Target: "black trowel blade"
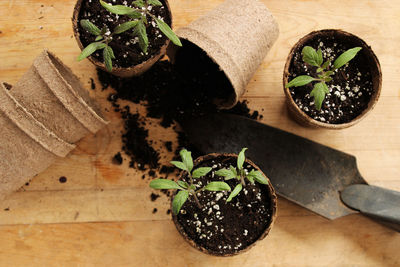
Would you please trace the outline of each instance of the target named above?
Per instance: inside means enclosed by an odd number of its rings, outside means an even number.
[[[358,171],[355,157],[304,138],[237,115],[225,114],[215,114],[183,122],[182,126],[192,144],[205,154],[215,152],[238,153],[243,147],[247,147],[246,155],[258,165],[270,179],[278,194],[329,219],[334,219],[355,212],[344,205],[340,198],[340,191],[349,185],[365,183]]]

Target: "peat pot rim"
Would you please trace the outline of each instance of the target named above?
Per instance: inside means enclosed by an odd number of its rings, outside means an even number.
[[[270,180],[268,178],[260,168],[250,160],[246,159],[246,163],[251,165],[255,169],[261,172],[268,180],[268,185],[266,185],[270,194],[271,206],[272,213],[271,216],[271,221],[268,227],[264,231],[258,239],[253,243],[241,250],[237,252],[228,254],[218,254],[203,247],[199,245],[189,238],[183,228],[179,223],[177,219],[177,215],[175,215],[171,212],[173,221],[177,230],[188,243],[195,248],[200,251],[207,254],[214,256],[226,257],[238,255],[242,253],[247,251],[254,246],[260,241],[264,239],[269,233],[274,223],[277,216],[277,196],[274,189],[271,184]],[[225,153],[212,153],[197,158],[194,162],[194,168],[203,161],[207,161],[221,157],[230,157],[237,158],[238,156],[237,154]],[[185,171],[182,171],[180,174],[178,179],[182,178],[183,175],[185,175]],[[172,211],[172,200],[171,202],[171,209]]]
[[[131,67],[114,67],[114,65],[112,69],[111,74],[121,77],[127,77],[138,76],[142,74],[152,67],[160,58],[166,54],[167,47],[170,43],[170,39],[168,37],[164,44],[160,47],[159,51],[150,58],[142,63],[135,65]],[[74,35],[79,47],[81,51],[84,49],[83,45],[80,39],[80,34],[78,30],[78,20],[82,2],[83,0],[77,0],[74,8],[72,20],[73,28]],[[88,56],[89,61],[97,67],[104,71],[109,72],[106,68],[104,63],[98,60],[92,56]],[[171,29],[173,21],[172,15],[168,0],[164,0],[167,11],[171,21]]]
[[[32,114],[27,111],[8,91],[8,85],[3,82],[0,82],[0,113],[2,113],[8,118],[10,122],[17,126],[23,133],[39,144],[46,150],[58,157],[65,157],[69,152],[75,148],[75,144],[70,144],[61,139],[51,131],[46,128],[43,124],[35,119]]]
[[[78,78],[56,55],[46,49],[45,49],[35,61],[33,65],[41,77],[46,83],[53,94],[71,114],[74,117],[87,129],[92,133],[95,133],[109,123],[102,115],[100,109],[97,104],[89,95],[82,85]]]
[[[296,121],[305,126],[316,128],[337,129],[344,129],[356,124],[366,117],[375,106],[380,96],[382,85],[382,76],[380,63],[377,57],[369,45],[363,40],[357,36],[348,32],[338,29],[325,29],[323,30],[313,31],[300,39],[292,48],[286,60],[283,75],[283,87],[289,111]],[[291,96],[289,88],[284,87],[288,83],[289,71],[292,60],[297,50],[303,47],[306,42],[318,36],[322,36],[332,34],[337,36],[350,38],[354,43],[363,48],[361,51],[369,62],[373,86],[373,93],[366,109],[362,111],[363,112],[348,123],[334,124],[325,123],[315,120],[302,111],[296,104]]]

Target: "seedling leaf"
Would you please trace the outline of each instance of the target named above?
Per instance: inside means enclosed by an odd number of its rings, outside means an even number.
[[[180,151],[180,155],[182,159],[182,161],[185,165],[188,172],[191,172],[193,168],[193,160],[191,154],[192,153],[185,149],[183,149]]]
[[[146,31],[146,28],[143,22],[144,21],[138,21],[138,23],[136,27],[135,28],[135,33],[138,37],[139,39],[139,45],[143,52],[146,53],[147,53],[148,43],[148,39]]]
[[[103,51],[103,55],[104,61],[106,68],[108,71],[112,71],[112,59],[116,59],[115,58],[112,48],[109,46],[105,46],[105,47]]]
[[[236,168],[231,165],[230,164],[230,168],[231,172],[235,175],[236,178],[238,175]]]
[[[195,185],[191,185],[190,184],[189,189],[196,190],[196,186]]]
[[[88,20],[84,19],[80,21],[80,25],[83,26],[81,27],[90,33],[97,36],[98,35],[100,35],[101,31],[98,27]]]
[[[180,40],[172,30],[169,26],[168,24],[161,20],[157,18],[155,18],[158,27],[175,45],[180,46],[182,46],[182,44]]]
[[[175,215],[177,215],[181,209],[181,208],[188,198],[189,193],[187,192],[189,191],[179,191],[175,196],[172,203],[172,210]]]
[[[310,96],[313,97],[314,97],[315,106],[317,110],[320,110],[327,91],[326,90],[329,92],[329,88],[328,90],[326,84],[322,82],[321,82],[314,85],[314,89],[311,91]]]
[[[141,8],[145,6],[145,2],[142,0],[137,0],[133,1],[133,4],[138,7]]]
[[[119,25],[114,29],[114,33],[117,34],[123,33],[124,32],[135,27],[138,23],[138,21],[129,21],[124,23],[123,23]]]
[[[317,62],[318,66],[322,66],[321,65],[323,62],[322,51],[320,47],[317,52],[318,57],[317,58]]]
[[[92,54],[97,50],[103,49],[106,45],[103,43],[99,42],[95,42],[90,44],[81,52],[82,53],[78,56],[77,60],[80,61],[86,58]]]
[[[199,178],[204,176],[209,173],[212,169],[211,167],[202,167],[195,169],[192,174],[192,177],[195,178]]]
[[[290,81],[285,87],[287,88],[295,86],[293,87],[296,87],[303,86],[311,82],[316,80],[316,79],[310,76],[306,75],[303,75],[299,76]]]
[[[165,179],[156,179],[150,182],[150,187],[154,189],[181,189],[181,187],[175,182],[171,180]]]
[[[147,0],[147,3],[154,6],[162,6],[162,3],[158,0]]]
[[[243,187],[241,183],[239,183],[239,185],[238,183],[230,194],[227,200],[226,201],[226,202],[230,202],[233,198],[239,194]]]
[[[327,85],[325,84],[327,83],[322,83],[323,87],[323,91],[324,90],[326,94],[329,93],[329,89]]]
[[[141,16],[140,12],[139,12],[134,9],[133,8],[122,5],[112,5],[101,0],[100,0],[100,4],[108,11],[114,14],[122,15],[135,16],[139,15],[139,17]]]
[[[334,73],[334,71],[326,71],[325,74],[330,76],[331,75],[335,74]]]
[[[145,19],[145,15],[143,15],[139,12],[136,12],[135,10],[135,12],[127,14],[127,16],[131,18],[132,19],[138,19],[140,18]]]
[[[225,178],[225,180],[230,180],[228,179],[236,178],[236,173],[229,169],[221,169],[217,171],[214,173],[218,176],[221,176]]]
[[[362,48],[360,47],[357,47],[350,49],[341,54],[334,62],[334,68],[337,69],[341,67],[347,63],[354,58],[357,54]]]
[[[254,184],[255,182],[254,181],[254,177],[247,175],[246,178],[251,182],[249,183]]]
[[[223,182],[215,181],[207,184],[204,188],[204,190],[213,191],[229,191],[231,190],[230,186],[227,183]]]
[[[243,168],[243,166],[245,159],[245,152],[247,149],[248,148],[243,148],[239,154],[237,160],[237,167],[239,170]]]
[[[185,171],[189,171],[188,170],[186,166],[183,162],[177,161],[171,161],[170,163],[174,165],[176,167]]]
[[[302,50],[303,61],[313,66],[320,67],[320,66],[322,63],[322,53],[320,59],[319,55],[315,49],[309,46],[305,46]]]
[[[178,180],[177,183],[179,186],[185,189],[187,189],[189,186],[190,185],[186,182]]]
[[[332,60],[328,60],[325,62],[324,63],[322,66],[323,69],[326,69],[329,65],[331,61]]]
[[[258,183],[264,184],[268,184],[268,179],[259,171],[253,170],[248,174],[247,178],[251,177],[251,178],[255,179]]]

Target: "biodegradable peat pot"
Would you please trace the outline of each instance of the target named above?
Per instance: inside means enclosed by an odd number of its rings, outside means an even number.
[[[75,143],[90,132],[95,133],[107,124],[101,115],[100,110],[94,101],[89,96],[88,92],[84,89],[79,80],[62,62],[51,53],[46,50],[34,60],[33,64],[27,72],[22,76],[18,82],[9,92],[18,102],[40,122],[62,139],[70,143]]]
[[[278,25],[270,12],[263,3],[257,0],[227,0],[213,10],[184,27],[177,30],[176,33],[180,38],[189,42],[203,50],[219,67],[230,83],[232,89],[225,95],[223,100],[216,103],[222,108],[229,108],[233,107],[244,93],[247,85],[262,62],[279,35]],[[188,46],[184,42],[181,48],[171,45],[169,49],[168,54],[173,62],[178,63],[180,53],[182,58],[190,58],[190,53],[186,51]],[[194,64],[197,62],[188,60],[188,64]]]
[[[75,146],[67,143],[60,139],[53,133],[47,129],[39,122],[21,105],[17,101],[9,92],[9,86],[0,83],[0,130],[2,138],[0,142],[0,200],[5,198],[9,194],[17,190],[34,176],[40,173],[52,164],[57,158],[66,156]]]
[[[113,62],[112,74],[122,77],[138,76],[146,71],[162,57],[166,54],[166,50],[170,40],[155,27],[148,27],[147,30],[149,41],[148,55],[143,55],[139,46],[134,40],[129,31],[118,35],[110,44],[115,54],[116,58]],[[90,43],[94,42],[95,36],[90,34],[83,30],[79,23],[81,19],[88,19],[97,26],[101,25],[100,28],[105,25],[112,31],[115,27],[127,21],[127,17],[122,15],[116,18],[116,15],[110,13],[101,6],[98,0],[78,0],[75,6],[72,19],[74,34],[79,47],[82,50]],[[169,5],[167,0],[159,0],[163,3],[163,7],[153,7],[156,16],[161,16],[168,25],[172,26],[172,16]],[[102,53],[96,52],[87,58],[97,67],[105,71],[107,70],[103,61]],[[115,5],[122,5],[125,1],[121,0],[111,1],[107,1]],[[148,25],[152,25],[150,22]],[[116,38],[121,37],[121,39]]]
[[[376,56],[370,47],[363,40],[356,36],[341,30],[329,29],[312,32],[299,40],[291,50],[287,59],[283,75],[283,85],[290,114],[297,121],[301,124],[306,126],[327,128],[330,129],[340,129],[349,127],[357,123],[365,117],[373,108],[378,100],[380,94],[382,83],[382,77],[380,64]],[[342,67],[332,76],[333,80],[327,84],[331,92],[327,94],[320,111],[316,110],[313,104],[313,98],[308,96],[313,88],[313,82],[305,86],[297,87],[285,88],[285,85],[296,76],[303,75],[309,75],[316,77],[316,67],[305,65],[302,59],[301,52],[304,46],[310,46],[316,49],[321,48],[323,52],[324,61],[329,58],[335,60],[340,54],[348,49],[355,47],[362,47],[361,51],[346,65]]]
[[[268,235],[276,217],[277,202],[277,198],[274,190],[270,183],[266,185],[256,183],[255,185],[247,183],[243,190],[230,202],[226,204],[229,192],[218,192],[202,191],[198,197],[202,206],[201,210],[196,204],[193,198],[189,198],[182,207],[178,215],[172,215],[173,220],[177,229],[187,242],[197,249],[205,253],[217,256],[232,256],[246,251]],[[222,168],[229,168],[230,165],[236,166],[237,155],[233,154],[209,154],[194,160],[194,167],[212,167],[213,171],[201,178],[195,180],[195,184],[203,186],[212,181],[223,181],[223,178],[213,175],[215,171]],[[249,170],[253,169],[261,171],[252,161],[246,160],[243,166]],[[234,179],[226,181],[232,189],[237,185],[238,181]],[[186,172],[182,172],[179,179],[186,180]]]

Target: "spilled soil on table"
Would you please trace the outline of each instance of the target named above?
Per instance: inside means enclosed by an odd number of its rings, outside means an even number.
[[[233,89],[230,82],[216,64],[200,49],[186,42],[186,48],[191,57],[183,56],[174,64],[166,60],[158,62],[148,71],[139,77],[125,78],[117,77],[98,69],[98,77],[104,90],[111,87],[115,90],[108,97],[115,111],[121,113],[124,123],[124,130],[122,134],[123,145],[122,149],[129,157],[129,163],[130,167],[142,170],[148,173],[141,178],[165,178],[177,169],[172,166],[160,163],[160,154],[173,151],[175,156],[167,161],[178,159],[179,152],[183,147],[191,151],[194,158],[203,155],[193,147],[187,139],[184,133],[180,130],[179,121],[202,115],[219,112],[225,112],[239,115],[254,119],[262,118],[258,111],[251,111],[248,107],[246,101],[240,102],[230,110],[219,110],[216,103],[222,99],[227,98],[233,94]],[[157,140],[164,145],[156,150],[152,141],[148,140],[149,134],[149,126],[155,121],[151,119],[158,119],[159,127],[171,129],[177,134],[177,144],[173,144],[171,140]],[[136,110],[132,110],[128,105],[121,105],[121,100],[143,105],[146,110],[146,115],[139,114]],[[122,162],[117,150],[113,160],[116,164]]]

